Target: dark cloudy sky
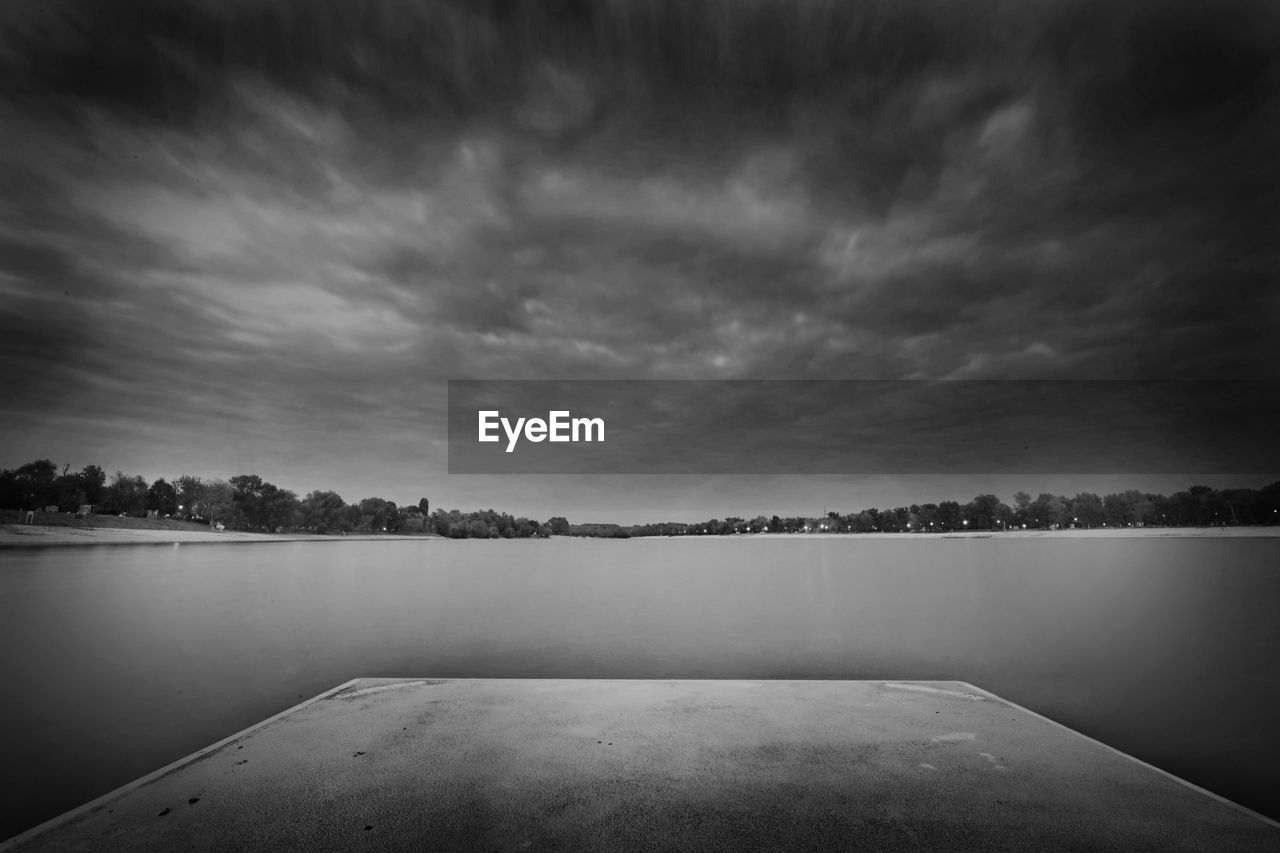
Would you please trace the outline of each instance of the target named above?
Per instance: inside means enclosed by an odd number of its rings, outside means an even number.
[[[560,0],[549,2],[249,0],[5,1],[0,18],[0,468],[42,457],[158,476],[256,474],[298,492],[332,487],[350,501],[375,494],[395,500],[618,520],[857,507],[996,491],[1190,485],[1181,481],[984,478],[466,477],[446,475],[446,379],[1280,379],[1277,227],[1280,217],[1280,7],[1270,2],[826,2],[822,0]]]

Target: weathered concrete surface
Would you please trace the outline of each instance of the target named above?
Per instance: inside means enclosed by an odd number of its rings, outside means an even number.
[[[964,683],[950,682],[546,680],[378,680],[352,682],[3,846],[7,850],[343,850],[352,849],[479,850],[848,850],[1249,850],[1280,849],[1280,827]]]

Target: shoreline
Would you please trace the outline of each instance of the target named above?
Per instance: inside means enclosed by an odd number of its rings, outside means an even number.
[[[691,536],[666,538],[740,538],[801,539],[811,538],[934,539],[1029,539],[1064,538],[1280,538],[1280,526],[1268,525],[1223,527],[1109,528],[1050,530],[1011,530],[893,533],[880,532],[864,533],[761,533],[720,536]]]
[[[234,531],[225,532],[109,527],[78,527],[11,523],[0,525],[0,549],[78,546],[207,543],[389,541],[447,540],[438,534],[374,534],[328,535],[300,533],[274,534]],[[632,537],[637,540],[648,539],[726,540],[741,539],[758,539],[800,541],[815,539],[865,539],[914,541],[924,539],[1025,539],[1224,538],[1280,538],[1280,526],[1236,527],[984,531],[901,533],[768,533],[666,537]],[[590,537],[559,537],[553,538],[590,540]]]
[[[2,524],[0,528],[0,549],[76,546],[160,544],[210,543],[317,542],[435,540],[444,538],[436,534],[398,534],[384,535],[374,534],[338,535],[306,534],[274,534],[233,531],[222,532],[132,528],[96,527],[77,527],[31,524]]]

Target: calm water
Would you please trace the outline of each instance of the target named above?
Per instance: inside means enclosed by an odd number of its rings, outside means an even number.
[[[6,754],[0,764],[1,838],[11,835],[345,680],[359,676],[804,678],[960,679],[973,682],[1254,808],[1280,816],[1280,738],[1274,724],[1280,696],[1280,539],[875,539],[873,538],[494,542],[396,541],[85,547],[0,551],[0,669],[8,698],[0,707]]]

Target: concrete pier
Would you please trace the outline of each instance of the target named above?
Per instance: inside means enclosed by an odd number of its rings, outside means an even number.
[[[636,850],[1280,850],[1279,825],[963,682],[358,679],[324,694],[1,845],[3,851],[52,850]]]

